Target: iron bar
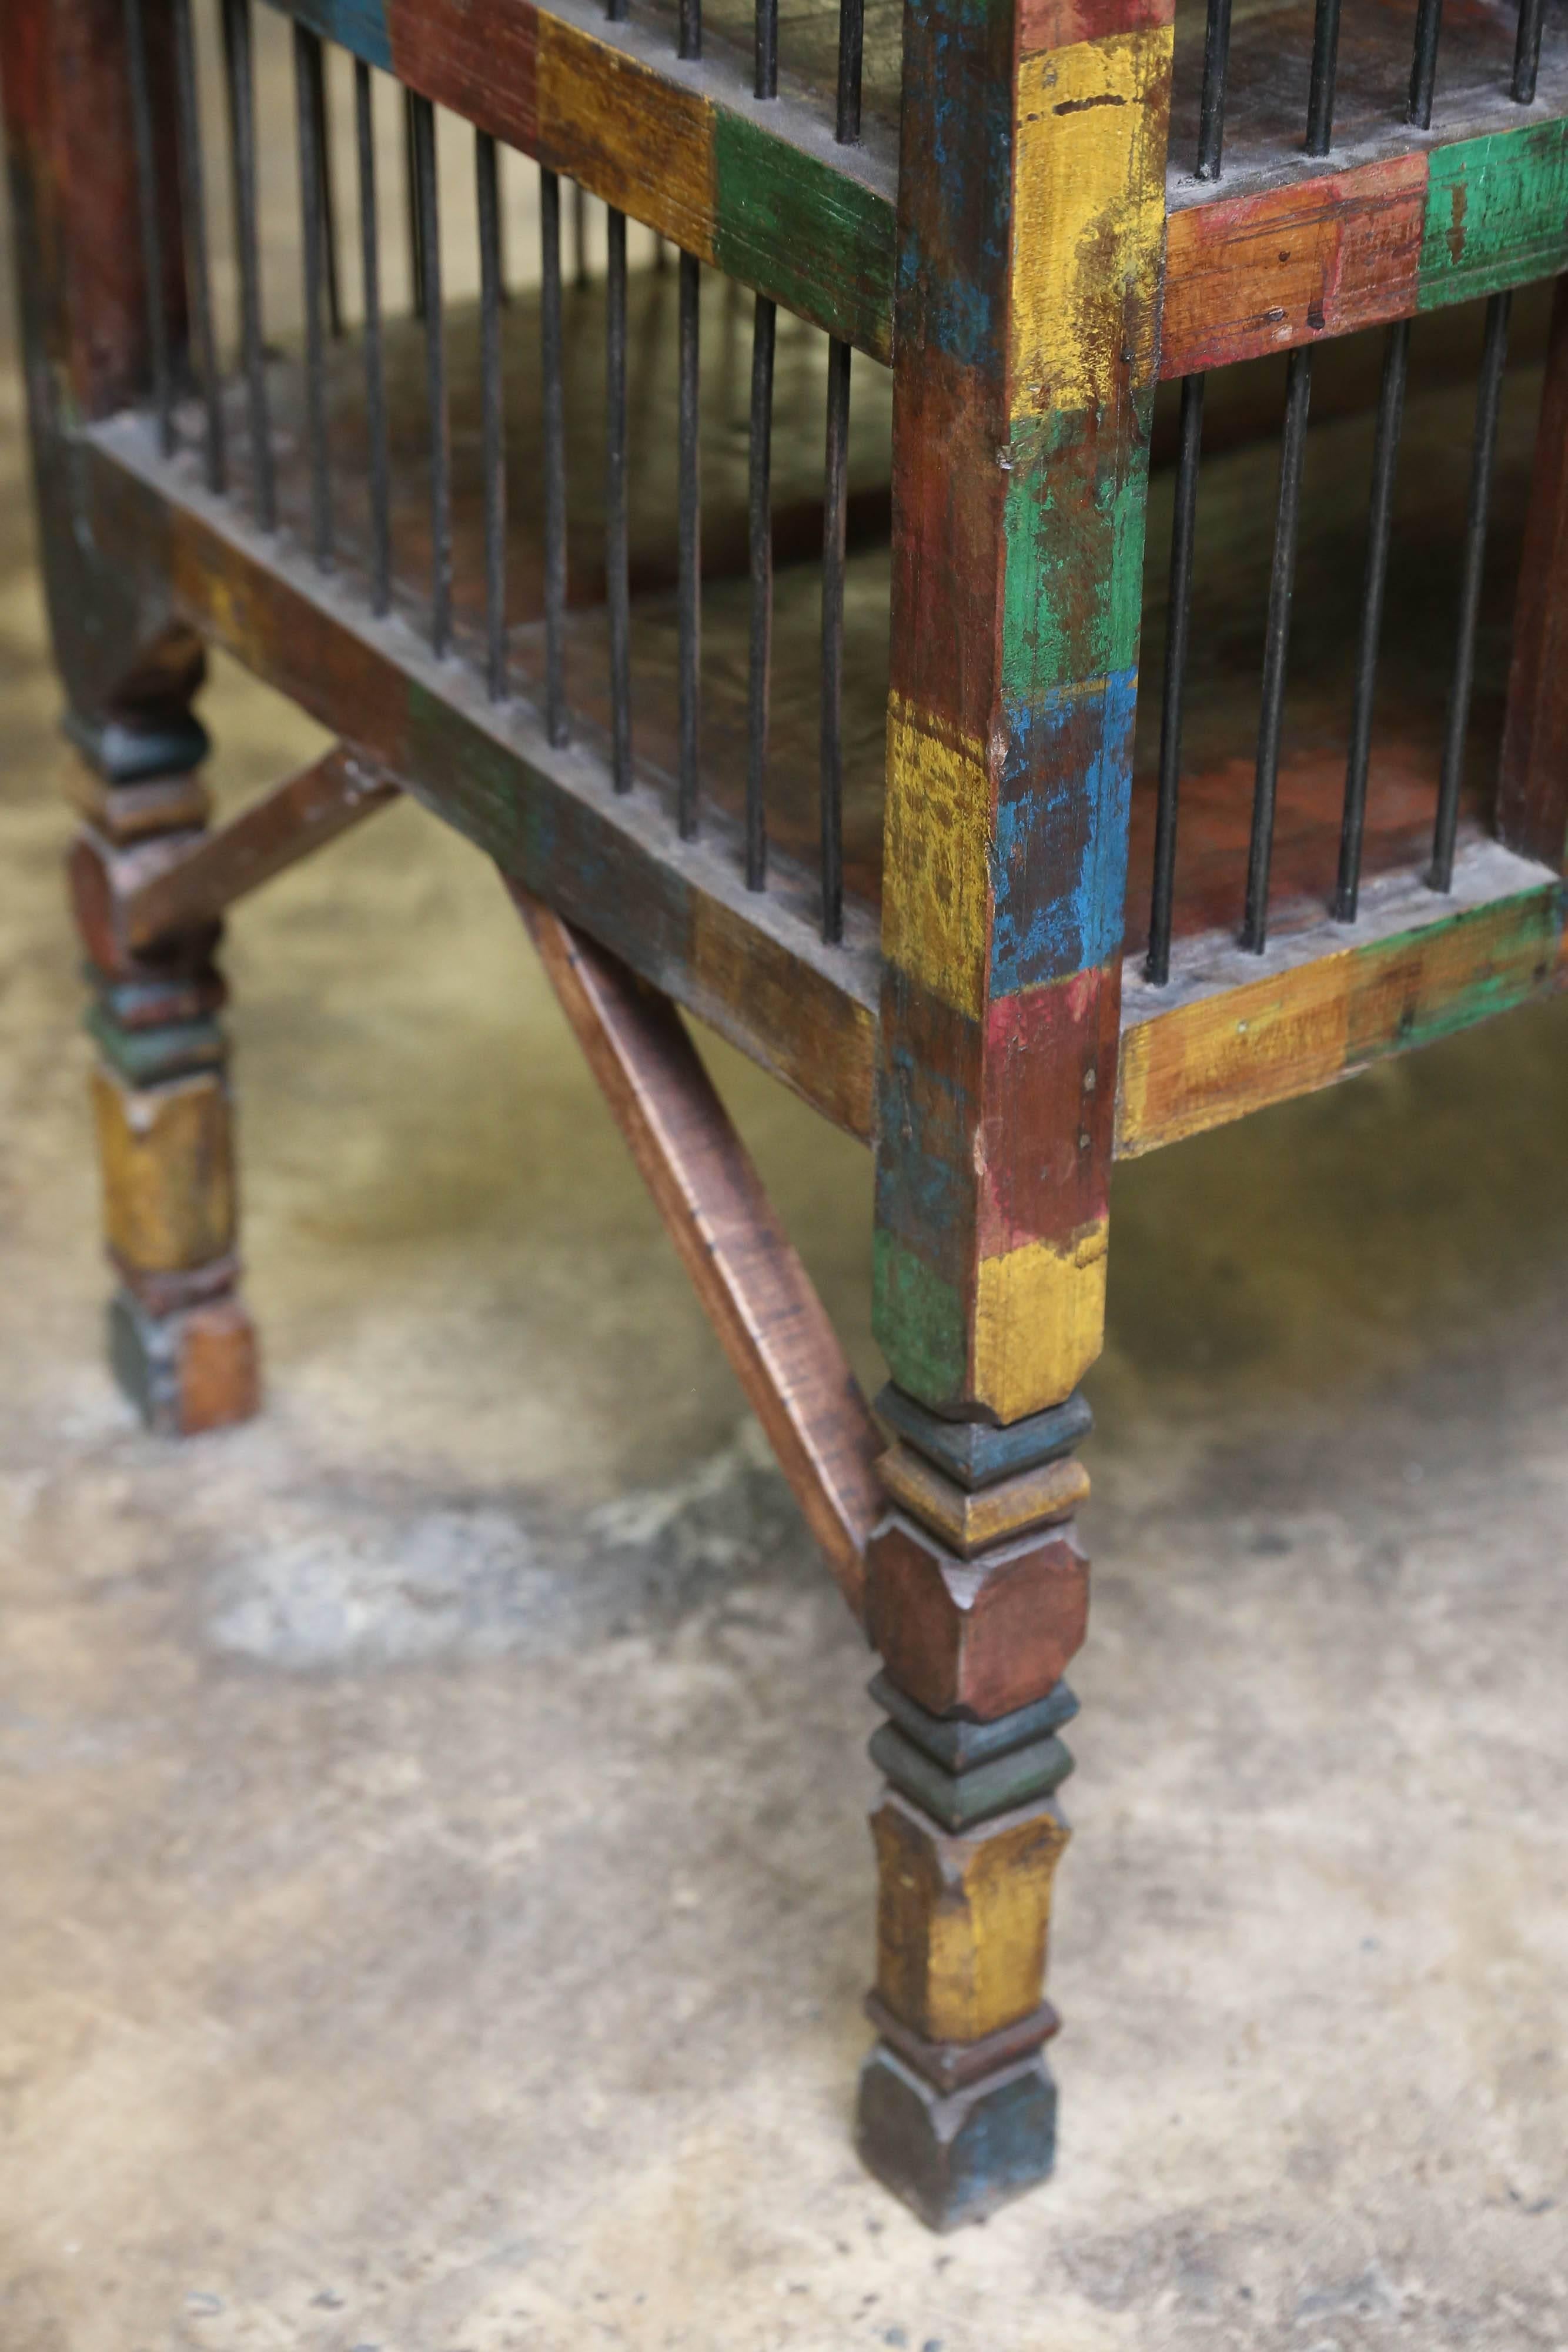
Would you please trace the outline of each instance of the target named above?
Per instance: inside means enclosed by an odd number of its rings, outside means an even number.
[[[856,143],[861,137],[863,48],[864,0],[840,0],[837,98],[835,135],[839,143]]]
[[[1208,0],[1196,176],[1200,181],[1212,182],[1221,178],[1226,95],[1230,35],[1231,0]]]
[[[1293,349],[1289,361],[1278,510],[1264,656],[1262,695],[1243,926],[1240,943],[1244,949],[1261,955],[1267,944],[1268,900],[1279,760],[1299,531],[1301,488],[1311,390],[1312,352],[1310,347]]]
[[[678,56],[684,60],[695,60],[701,58],[703,41],[702,0],[678,0]]]
[[[617,793],[630,792],[632,783],[631,709],[629,550],[627,499],[627,278],[625,215],[612,207],[607,216],[606,350],[606,590],[611,685],[612,781]]]
[[[439,192],[434,105],[429,100],[415,96],[413,113],[423,289],[429,444],[432,549],[431,648],[439,658],[448,651],[451,640],[453,562],[449,421],[447,408],[444,320],[440,245]]]
[[[333,340],[341,340],[343,326],[340,278],[338,220],[326,71],[327,46],[319,41],[314,55],[313,71],[317,81],[315,117],[321,202],[321,230],[328,324]]]
[[[587,244],[587,204],[586,192],[580,184],[572,181],[571,219],[573,257],[573,282],[580,288],[586,287],[590,281]]]
[[[1332,145],[1340,24],[1341,0],[1317,0],[1309,96],[1305,152],[1315,158],[1329,154]]]
[[[767,866],[766,779],[767,775],[773,602],[771,485],[771,446],[776,321],[776,304],[759,294],[755,304],[750,404],[748,508],[750,592],[747,720],[747,761],[745,824],[747,887],[754,892],[765,888]]]
[[[1385,345],[1375,441],[1366,562],[1337,884],[1332,910],[1336,920],[1354,923],[1357,917],[1373,713],[1392,530],[1395,487],[1408,365],[1410,321],[1403,319],[1390,326]]]
[[[261,299],[256,196],[253,58],[250,0],[223,0],[223,26],[242,347],[256,519],[264,532],[276,528],[276,500]]]
[[[831,945],[841,941],[843,928],[842,815],[842,694],[849,414],[852,348],[846,341],[829,341],[824,495],[824,530],[821,618],[821,867],[823,940]]]
[[[224,418],[218,369],[205,212],[205,199],[198,88],[190,0],[174,0],[173,11],[180,127],[180,179],[183,228],[191,285],[192,312],[205,415],[204,468],[207,488],[215,494],[224,491],[226,475]]]
[[[1539,67],[1545,0],[1521,0],[1515,56],[1511,85],[1511,96],[1520,105],[1529,105],[1534,101]]]
[[[362,344],[370,470],[371,527],[371,598],[373,614],[381,617],[389,611],[391,601],[391,519],[390,461],[382,342],[379,221],[371,68],[362,60],[355,59],[355,90],[363,313]]]
[[[568,741],[564,671],[564,630],[568,581],[559,180],[556,174],[540,167],[539,208],[541,247],[541,404],[544,507],[545,698],[547,737],[558,748]]]
[[[1478,392],[1458,632],[1449,698],[1429,882],[1433,889],[1446,894],[1451,887],[1471,698],[1500,394],[1506,359],[1511,294],[1506,290],[1489,299]]]
[[[333,530],[329,462],[322,320],[323,240],[321,231],[320,148],[314,120],[320,98],[320,79],[312,71],[311,54],[319,47],[318,36],[296,20],[293,34],[301,217],[301,257],[306,337],[306,409],[310,484],[311,550],[318,567],[327,570],[332,560]]]
[[[415,124],[416,96],[413,90],[403,88],[405,182],[407,205],[411,310],[413,317],[423,318],[425,310],[423,230],[419,200],[419,181]]]
[[[486,681],[490,699],[501,702],[506,698],[507,660],[506,608],[507,499],[501,336],[501,274],[498,182],[496,142],[492,135],[475,131],[476,178],[480,280],[482,455],[486,593]]]
[[[1170,566],[1166,658],[1163,687],[1156,824],[1146,978],[1156,986],[1168,983],[1178,814],[1183,713],[1190,633],[1191,600],[1206,376],[1197,373],[1183,379]]]
[[[699,453],[700,263],[683,249],[679,260],[678,508],[677,660],[678,675],[678,818],[681,838],[695,839],[698,829],[700,675],[701,646],[700,617],[701,575]]]
[[[1424,131],[1431,126],[1441,19],[1442,0],[1418,0],[1415,45],[1407,114],[1411,124]]]
[[[160,452],[166,458],[175,448],[172,373],[165,299],[163,246],[159,213],[160,200],[142,0],[125,0],[130,89],[137,172],[139,223],[146,294],[148,343]]]
[[[755,0],[755,96],[760,100],[770,100],[778,95],[778,51],[779,0]]]

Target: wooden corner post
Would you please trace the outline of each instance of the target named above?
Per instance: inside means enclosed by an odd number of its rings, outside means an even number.
[[[1039,2053],[1054,2022],[1040,1996],[1051,1874],[1066,1834],[1050,1796],[1071,1765],[1056,1733],[1072,1706],[1059,1677],[1083,1634],[1087,1571],[1071,1522],[1088,1484],[1070,1455],[1089,1420],[1074,1391],[1102,1346],[1132,751],[1172,47],[1171,0],[906,0],[894,362],[894,562],[876,1196],[875,1318],[894,1383],[881,1402],[900,1439],[885,1467],[894,1507],[869,1548],[868,1628],[885,1662],[876,1689],[892,1719],[873,1749],[890,1782],[873,1822],[882,1879],[874,2049],[862,2077],[859,2137],[869,2165],[938,2228],[977,2216],[1046,2173],[1052,2158],[1055,2094]]]

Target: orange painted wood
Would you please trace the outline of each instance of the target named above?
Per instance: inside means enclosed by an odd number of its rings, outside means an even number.
[[[1560,871],[1568,870],[1568,277],[1559,279],[1554,305],[1521,573],[1497,810],[1497,832],[1510,846]]]
[[[159,938],[215,919],[230,904],[400,796],[399,787],[343,748],[336,747],[319,761],[258,800],[230,823],[175,855],[166,868],[137,886],[121,904],[120,918],[127,944],[133,950],[147,948]]]
[[[829,1319],[673,1004],[515,883],[507,884],[559,998],[721,1342],[853,1613],[863,1616],[863,1551],[883,1505],[874,1464],[883,1444]]]

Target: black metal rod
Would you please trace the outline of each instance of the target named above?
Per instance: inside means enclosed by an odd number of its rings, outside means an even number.
[[[574,284],[580,288],[586,287],[590,281],[587,228],[587,194],[580,183],[571,182],[572,272]]]
[[[1407,114],[1410,124],[1424,130],[1430,128],[1441,23],[1442,0],[1418,0],[1416,35]]]
[[[1410,321],[1405,319],[1393,323],[1386,338],[1375,442],[1366,563],[1337,882],[1333,909],[1335,919],[1353,923],[1357,916],[1373,717],[1393,520],[1394,497],[1408,364]]]
[[[564,634],[568,579],[559,178],[541,168],[539,177],[541,278],[542,458],[544,479],[544,591],[546,726],[549,741],[559,748],[569,740],[564,677]]]
[[[145,289],[148,343],[160,452],[167,458],[175,447],[172,373],[165,299],[163,246],[159,212],[160,196],[152,111],[145,23],[141,0],[125,0],[130,86],[137,172],[139,224]]]
[[[778,95],[778,51],[779,0],[756,0],[755,17],[755,94],[758,100],[770,100]]]
[[[746,883],[752,892],[765,888],[767,866],[766,793],[773,609],[771,446],[777,306],[768,299],[758,295],[755,307],[750,401],[748,509],[750,591],[746,814]]]
[[[451,642],[453,561],[449,419],[447,408],[445,344],[440,243],[439,192],[434,105],[426,98],[415,97],[413,117],[424,303],[432,539],[431,644],[437,657],[445,656]]]
[[[824,531],[821,614],[821,866],[823,940],[831,945],[841,940],[843,929],[842,811],[842,696],[849,415],[852,346],[832,339],[829,344],[824,488]]]
[[[382,341],[379,220],[371,68],[362,60],[355,59],[355,103],[360,202],[361,286],[364,315],[362,340],[370,471],[371,607],[376,616],[385,615],[391,604],[391,519],[390,459]]]
[[[608,20],[613,22],[624,22],[627,12],[627,0],[606,0],[605,15]]]
[[[699,444],[700,351],[700,265],[695,257],[682,251],[679,261],[677,660],[678,664],[678,821],[682,839],[695,838],[699,819],[700,617],[701,567]]]
[[[253,58],[250,0],[223,0],[223,26],[242,349],[256,519],[263,531],[276,528],[276,500],[261,298],[256,198]]]
[[[616,792],[630,792],[632,783],[630,642],[629,534],[627,502],[627,278],[625,215],[612,207],[607,214],[606,345],[606,591],[610,666],[612,781]]]
[[[313,69],[318,85],[315,116],[321,196],[321,230],[328,324],[333,340],[341,339],[343,327],[340,277],[338,221],[328,87],[325,43],[317,43]]]
[[[1230,34],[1231,0],[1208,0],[1196,176],[1201,181],[1216,181],[1221,177],[1227,83]]]
[[[1183,379],[1172,538],[1165,669],[1163,686],[1155,857],[1145,976],[1153,984],[1166,985],[1169,978],[1185,689],[1190,634],[1191,599],[1206,377],[1197,373]]]
[[[1317,0],[1308,107],[1306,152],[1315,157],[1329,154],[1333,142],[1333,119],[1336,84],[1341,0]]]
[[[423,230],[419,200],[419,182],[415,122],[416,93],[405,88],[403,93],[405,176],[408,224],[411,311],[415,318],[423,318],[425,310]]]
[[[701,0],[679,0],[678,14],[678,56],[683,59],[695,60],[702,55],[703,30]]]
[[[840,143],[855,143],[861,136],[864,13],[863,0],[840,0],[836,138]]]
[[[225,490],[226,475],[224,414],[218,369],[205,212],[205,197],[198,89],[190,0],[174,0],[173,9],[180,125],[180,178],[184,236],[191,288],[191,308],[205,413],[204,468],[207,488],[215,493]]]
[[[496,141],[488,133],[475,131],[476,207],[480,270],[481,400],[487,690],[493,701],[504,700],[507,691],[507,495],[501,338],[501,274],[498,182]]]
[[[1504,290],[1489,299],[1478,394],[1458,632],[1448,713],[1429,886],[1443,894],[1451,889],[1471,698],[1500,394],[1506,359],[1511,294]]]
[[[311,550],[319,568],[329,568],[332,556],[333,534],[325,385],[322,312],[324,249],[321,230],[320,148],[315,120],[322,86],[312,67],[312,54],[319,47],[319,37],[297,20],[293,28],[301,222],[301,257],[306,340],[306,405],[310,489]]]
[[[1515,101],[1522,105],[1532,104],[1535,96],[1542,32],[1544,0],[1521,0],[1515,57],[1511,85],[1511,94]]]
[[[1289,361],[1277,520],[1265,646],[1261,709],[1241,946],[1261,955],[1267,944],[1268,901],[1279,761],[1299,532],[1301,488],[1311,390],[1312,349],[1296,348]]]

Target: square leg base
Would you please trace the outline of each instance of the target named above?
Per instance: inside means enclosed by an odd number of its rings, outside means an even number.
[[[859,2083],[856,2144],[865,2166],[933,2229],[942,2232],[981,2219],[1048,2177],[1054,2161],[1057,2097],[1054,2082],[1039,2054],[945,2096],[914,2073],[883,2043],[878,2043],[864,2063]]]
[[[204,1302],[167,1317],[154,1318],[127,1291],[115,1296],[109,1311],[109,1351],[113,1376],[150,1428],[162,1434],[186,1436],[236,1423],[254,1416],[260,1405],[259,1364],[254,1328],[241,1302],[232,1296]]]

